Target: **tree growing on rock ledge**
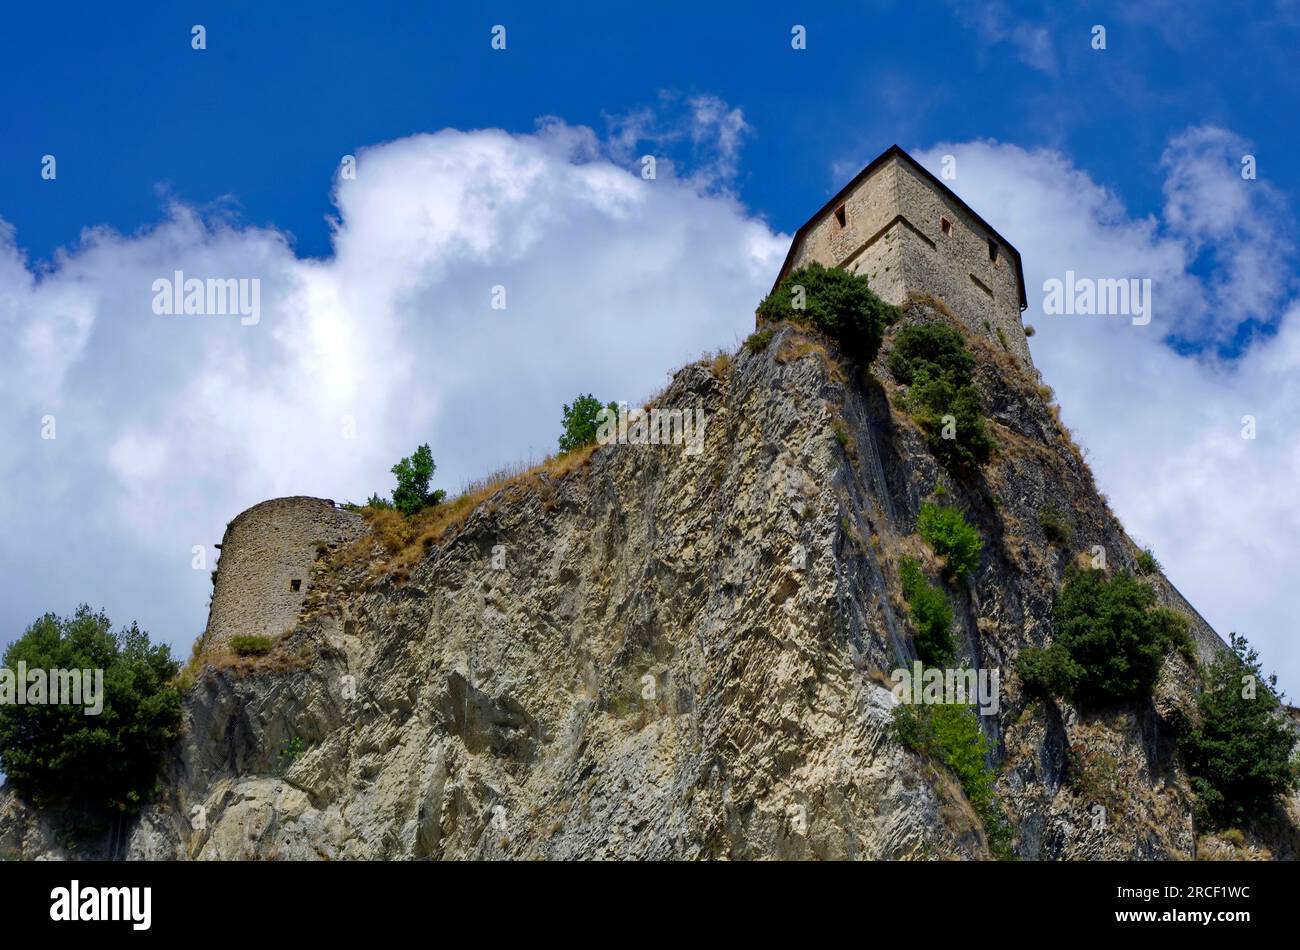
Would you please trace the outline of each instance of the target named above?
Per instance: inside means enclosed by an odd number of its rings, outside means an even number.
[[[1232,653],[1224,652],[1213,661],[1206,672],[1206,689],[1197,697],[1201,721],[1182,740],[1201,819],[1213,827],[1230,827],[1267,814],[1277,797],[1297,787],[1297,768],[1290,755],[1295,740],[1285,725],[1283,711],[1276,693],[1276,676],[1263,676],[1257,653],[1243,636],[1231,633]]]
[[[761,321],[774,322],[786,321],[820,330],[839,343],[846,356],[865,366],[874,359],[881,345],[885,326],[896,320],[897,310],[870,290],[866,277],[814,262],[789,273],[775,290],[760,303],[757,314]]]
[[[430,491],[429,485],[436,468],[429,444],[421,444],[411,456],[402,459],[390,469],[398,481],[391,502],[374,493],[366,504],[372,508],[394,508],[405,515],[412,515],[423,509],[441,503],[447,494],[442,490]]]
[[[617,403],[611,402],[605,407],[592,394],[584,394],[576,397],[571,405],[567,404],[562,406],[563,416],[562,421],[563,431],[558,441],[560,453],[566,453],[596,442],[598,427],[605,413],[617,414],[618,408]]]
[[[1154,589],[1126,574],[1107,579],[1103,571],[1070,568],[1053,608],[1054,641],[1048,649],[1025,648],[1017,658],[1016,669],[1028,689],[1042,694],[1064,696],[1093,706],[1150,697],[1166,652],[1171,649],[1191,653],[1187,618],[1175,611],[1157,605]]]
[[[973,470],[991,457],[994,446],[985,429],[979,392],[973,382],[974,361],[958,331],[944,323],[932,321],[903,327],[895,335],[889,362],[890,370],[899,383],[910,387],[904,401],[905,408],[925,433],[932,451],[949,468],[960,472]]]

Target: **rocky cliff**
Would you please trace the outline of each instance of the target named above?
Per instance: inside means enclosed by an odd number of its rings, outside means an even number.
[[[1167,657],[1154,699],[1131,708],[1086,714],[1064,702],[1028,698],[1011,668],[1018,650],[1050,641],[1052,599],[1069,564],[1102,548],[1112,570],[1132,569],[1136,549],[1111,513],[1038,382],[1017,362],[978,339],[968,338],[997,455],[972,480],[951,479],[899,404],[885,349],[869,372],[856,372],[821,338],[781,325],[766,344],[684,367],[653,405],[703,411],[707,422],[701,453],[673,445],[610,445],[501,484],[398,554],[370,535],[358,547],[321,548],[297,623],[264,659],[210,658],[185,698],[184,739],[168,761],[161,796],[112,849],[130,858],[267,859],[443,858],[989,858],[987,835],[951,772],[892,738],[889,672],[914,658],[913,632],[897,579],[902,554],[936,566],[915,532],[919,506],[940,487],[982,533],[984,554],[968,585],[949,586],[962,660],[1002,673],[998,714],[981,718],[1017,855],[1026,858],[1192,858],[1199,849],[1187,778],[1176,751],[1170,719],[1190,707],[1197,684],[1193,663],[1176,652]],[[0,850],[35,858],[69,854],[36,813],[8,793],[0,796]],[[1295,807],[1268,833],[1235,846],[1202,838],[1200,851],[1295,856]],[[1166,580],[1154,576],[1159,600],[1188,614],[1202,659],[1223,646]],[[940,305],[914,300],[902,321],[947,320]],[[1046,537],[1043,513],[1065,514],[1069,537]]]

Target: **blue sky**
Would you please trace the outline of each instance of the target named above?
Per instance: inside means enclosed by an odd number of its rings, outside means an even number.
[[[420,441],[432,440],[444,488],[553,446],[558,403],[579,390],[635,399],[653,391],[673,365],[741,337],[794,229],[863,164],[895,141],[931,162],[956,153],[963,169],[953,187],[1019,247],[1027,266],[1035,356],[1125,525],[1160,554],[1173,579],[1221,631],[1242,629],[1297,690],[1300,670],[1283,593],[1300,565],[1281,528],[1300,529],[1289,493],[1300,467],[1290,430],[1300,349],[1293,333],[1299,96],[1293,61],[1300,42],[1300,4],[1234,6],[1157,1],[1136,4],[754,3],[714,11],[703,4],[188,3],[15,6],[0,37],[0,73],[11,104],[0,116],[0,328],[18,344],[4,360],[0,514],[14,527],[0,547],[0,642],[47,609],[64,612],[86,599],[185,648],[203,624],[208,574],[190,563],[239,509],[276,493],[360,497],[387,483],[387,465]],[[151,275],[217,265],[265,278],[267,320],[251,332],[159,322],[139,305]],[[1103,276],[1156,276],[1164,307],[1149,334],[1127,334],[1036,314],[1041,280],[1070,268]],[[506,273],[512,282],[511,332],[523,355],[505,352],[478,293]],[[548,351],[575,292],[595,311],[578,352]],[[637,158],[651,152],[672,170],[657,192],[637,185]],[[362,437],[345,445],[329,434],[341,413],[361,420]],[[34,442],[32,419],[59,415],[57,443]],[[456,420],[485,405],[501,425],[469,428]],[[343,154],[362,156],[358,182],[336,179]],[[1237,433],[1244,413],[1260,417],[1260,439],[1244,444]],[[1255,154],[1260,180],[1243,184],[1234,163]],[[490,49],[493,25],[506,26],[507,50]],[[793,25],[807,27],[807,50],[791,49]],[[207,49],[191,49],[192,25],[205,25]],[[45,154],[57,157],[57,180],[40,177]],[[1093,25],[1106,26],[1106,50],[1091,48]]]
[[[705,4],[469,4],[236,2],[133,4],[129,11],[97,4],[19,5],[0,39],[0,62],[14,106],[0,115],[0,200],[22,246],[39,258],[75,240],[83,225],[104,223],[126,232],[157,221],[160,189],[196,205],[233,195],[249,223],[273,225],[292,234],[300,255],[328,255],[329,181],[341,154],[419,131],[492,127],[527,133],[544,114],[601,130],[608,117],[653,104],[664,89],[680,95],[708,93],[740,107],[753,131],[736,187],[742,201],[781,231],[792,232],[845,175],[887,146],[986,138],[1062,149],[1142,215],[1159,207],[1162,177],[1155,163],[1172,131],[1194,124],[1228,124],[1256,143],[1264,175],[1283,181],[1295,173],[1300,146],[1294,54],[1300,46],[1300,7],[1205,4],[992,4],[977,14],[968,3],[745,4],[742,13]],[[60,159],[60,188],[50,189],[31,171],[46,152]],[[498,22],[508,29],[505,53],[489,49],[489,30]],[[1096,22],[1108,26],[1106,51],[1091,50],[1089,31]],[[808,28],[807,50],[792,51],[789,31],[795,22]],[[207,51],[189,49],[191,24],[208,27]]]

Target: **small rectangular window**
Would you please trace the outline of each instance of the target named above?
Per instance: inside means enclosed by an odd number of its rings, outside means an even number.
[[[833,211],[836,223],[839,228],[844,228],[846,225],[846,205],[841,205]]]
[[[988,252],[990,261],[996,263],[998,260],[998,244],[992,239],[988,239]]]
[[[290,582],[290,588],[292,592],[299,592],[301,588],[302,579],[292,579]]]
[[[946,217],[941,217],[941,230],[943,235],[947,236],[951,236],[952,224]]]

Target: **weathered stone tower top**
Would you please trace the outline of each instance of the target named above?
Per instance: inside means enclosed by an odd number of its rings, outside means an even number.
[[[873,290],[887,302],[902,305],[910,294],[930,294],[940,299],[970,330],[1032,365],[1020,314],[1027,305],[1020,253],[949,188],[896,144],[876,158],[797,231],[773,289],[790,271],[813,261],[866,275]]]
[[[356,539],[368,529],[365,520],[354,512],[338,509],[331,500],[300,496],[268,500],[246,510],[229,523],[223,537],[204,642],[206,650],[223,649],[233,636],[250,635],[277,638],[295,625],[306,594],[311,587],[313,567],[321,548],[327,548]]]

